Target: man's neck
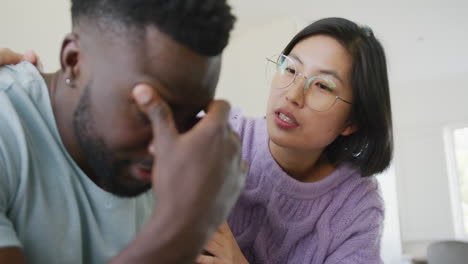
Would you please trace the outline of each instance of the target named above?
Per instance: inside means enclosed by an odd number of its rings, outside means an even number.
[[[84,155],[81,150],[74,132],[73,119],[74,111],[79,101],[79,96],[73,96],[73,88],[66,84],[64,74],[60,71],[52,74],[42,74],[48,89],[52,108],[59,134],[64,145],[69,154],[82,170],[86,172],[87,171],[85,159]]]

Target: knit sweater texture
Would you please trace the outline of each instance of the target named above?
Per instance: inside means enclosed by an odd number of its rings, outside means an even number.
[[[229,225],[243,253],[249,262],[266,264],[283,263],[333,264],[382,263],[380,255],[380,244],[384,215],[383,201],[376,179],[372,177],[361,178],[359,170],[346,163],[339,166],[328,176],[320,181],[309,183],[299,182],[284,172],[271,155],[268,145],[269,140],[266,128],[266,120],[262,118],[246,118],[238,111],[232,111],[230,120],[232,127],[242,138],[243,159],[249,164],[249,170],[245,187],[228,220]]]

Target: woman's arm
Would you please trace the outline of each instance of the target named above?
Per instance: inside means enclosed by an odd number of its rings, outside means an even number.
[[[199,264],[214,264],[218,263],[231,264],[248,264],[248,262],[242,253],[226,221],[212,237],[205,247],[205,251],[210,254],[203,254],[198,257],[196,263]]]
[[[38,57],[34,51],[28,51],[23,54],[17,53],[7,48],[0,48],[0,66],[11,64],[17,64],[21,62],[22,61],[27,61],[33,64],[41,70],[42,66]]]

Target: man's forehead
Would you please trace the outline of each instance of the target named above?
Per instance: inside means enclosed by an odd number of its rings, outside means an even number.
[[[175,41],[154,27],[148,27],[141,31],[130,31],[126,34],[116,34],[112,31],[100,33],[100,30],[86,30],[84,35],[85,45],[93,47],[87,51],[89,59],[94,60],[99,71],[126,73],[128,79],[131,76],[149,80],[169,90],[170,94],[188,96],[203,94],[213,95],[219,75],[220,63],[220,56],[210,57],[201,55]]]
[[[139,55],[144,74],[154,79],[167,90],[168,94],[175,96],[174,100],[183,99],[196,98],[200,96],[205,97],[213,97],[218,79],[220,67],[220,57],[209,57],[201,55],[173,40],[165,34],[160,32],[153,28],[146,31],[143,48],[139,50]]]

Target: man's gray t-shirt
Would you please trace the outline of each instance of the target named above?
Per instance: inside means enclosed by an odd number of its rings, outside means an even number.
[[[48,89],[42,77],[33,65],[24,62],[18,65],[0,67],[0,247],[21,247],[26,257],[28,263],[64,264],[69,263],[105,263],[115,256],[133,239],[150,215],[154,206],[154,200],[151,190],[135,198],[119,198],[101,189],[88,178],[68,154],[60,138],[52,110]]]

